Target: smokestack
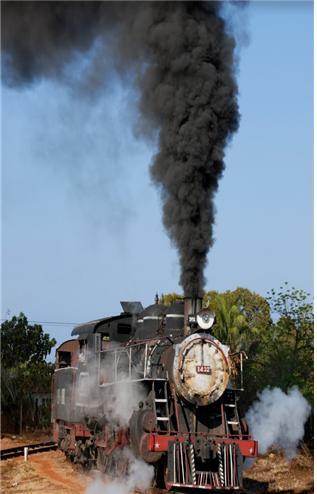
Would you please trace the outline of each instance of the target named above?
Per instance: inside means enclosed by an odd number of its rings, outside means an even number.
[[[140,115],[139,130],[158,137],[158,149],[151,167],[151,176],[161,193],[163,209],[163,222],[169,236],[179,253],[180,267],[180,283],[184,293],[202,295],[204,286],[204,270],[209,249],[213,243],[213,226],[215,219],[214,199],[224,168],[224,152],[226,144],[238,127],[239,117],[234,60],[235,41],[229,32],[221,15],[222,2],[193,1],[111,2],[44,1],[12,2],[2,2],[2,47],[3,77],[6,84],[15,87],[24,86],[45,78],[57,78],[65,80],[72,61],[82,53],[88,66],[80,75],[82,88],[90,95],[104,87],[106,78],[110,74],[109,59],[113,60],[116,69],[122,76],[134,74],[140,94],[139,105]],[[68,81],[73,85],[78,73]]]
[[[202,297],[185,297],[184,300],[184,334],[187,335],[191,334],[192,330],[197,327],[197,321],[196,317],[198,313],[202,307]]]

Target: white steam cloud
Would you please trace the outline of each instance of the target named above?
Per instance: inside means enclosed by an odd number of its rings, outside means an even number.
[[[110,429],[114,431],[118,428],[127,428],[133,412],[139,408],[139,403],[146,400],[147,392],[140,382],[133,382],[129,376],[129,363],[124,352],[118,354],[115,358],[114,351],[120,349],[119,345],[111,344],[111,352],[106,353],[101,361],[96,360],[95,355],[87,351],[80,354],[81,362],[86,365],[80,376],[76,399],[77,406],[81,407],[82,417],[94,417],[105,418]],[[127,473],[119,476],[115,471],[110,473],[112,479],[100,473],[88,487],[85,494],[128,494],[134,490],[144,491],[151,486],[154,473],[154,467],[135,457],[128,447],[121,449],[117,448],[112,454],[116,464],[127,464]],[[133,373],[138,373],[138,362],[133,368]]]
[[[139,408],[139,403],[145,401],[147,395],[147,391],[140,382],[133,382],[129,377],[128,366],[128,362],[123,360],[121,367],[116,376],[118,382],[108,385],[115,380],[114,369],[113,352],[110,352],[100,364],[93,358],[94,354],[87,352],[81,358],[86,364],[85,372],[81,373],[77,390],[76,403],[82,410],[82,416],[94,416],[96,409],[102,410],[102,414],[113,427],[128,427],[130,419],[134,411]],[[114,351],[118,346],[112,344],[112,350]]]
[[[146,391],[140,383],[135,384],[128,381],[128,377],[126,381],[116,385],[105,391],[103,405],[103,410],[105,415],[109,421],[117,423],[118,426],[123,427],[127,427],[130,419],[134,410],[137,410],[140,402],[145,400],[146,396]]]
[[[111,480],[105,480],[101,475],[90,485],[88,487],[85,494],[128,494],[134,490],[144,491],[151,487],[154,471],[153,466],[147,464],[143,461],[134,457],[129,448],[124,448],[121,453],[125,459],[129,461],[129,466],[127,474],[125,476]]]
[[[259,443],[259,452],[264,455],[270,447],[274,446],[283,450],[288,458],[292,458],[296,455],[297,445],[304,435],[304,425],[310,413],[311,408],[309,404],[296,387],[289,389],[285,394],[280,388],[266,388],[263,392],[258,395],[258,399],[247,413],[246,417],[250,428],[251,433]]]

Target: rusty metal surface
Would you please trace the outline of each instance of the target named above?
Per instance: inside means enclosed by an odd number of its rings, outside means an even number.
[[[199,406],[206,406],[216,401],[224,392],[228,384],[230,373],[230,367],[225,352],[225,347],[221,345],[218,341],[208,334],[194,334],[189,336],[180,344],[176,346],[173,373],[174,382],[179,395],[183,397],[188,401]]]

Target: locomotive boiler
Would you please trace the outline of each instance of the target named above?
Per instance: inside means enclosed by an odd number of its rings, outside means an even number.
[[[186,298],[166,306],[158,302],[144,309],[140,302],[121,302],[123,312],[119,315],[105,318],[77,326],[71,334],[77,338],[63,343],[56,352],[56,365],[52,385],[52,418],[54,439],[62,450],[74,461],[87,466],[97,465],[98,469],[111,476],[125,474],[130,460],[121,453],[127,446],[134,456],[154,465],[156,486],[168,489],[204,489],[209,491],[242,490],[242,470],[244,458],[257,456],[257,442],[250,437],[247,425],[239,410],[239,397],[243,389],[243,353],[232,353],[228,346],[217,340],[212,331],[214,316],[211,311],[202,308],[200,298]]]

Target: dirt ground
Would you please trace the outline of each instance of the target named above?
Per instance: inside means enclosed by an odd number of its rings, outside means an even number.
[[[42,442],[50,441],[52,440],[50,432],[24,432],[23,435],[2,434],[0,445],[0,450],[10,448],[16,447],[27,444],[34,444]]]
[[[1,494],[31,494],[35,493],[56,494],[84,494],[88,486],[93,482],[94,474],[84,472],[66,459],[63,453],[56,451],[52,451],[30,456],[27,462],[21,457],[1,462]],[[304,450],[296,458],[289,462],[279,453],[273,452],[265,456],[258,458],[256,462],[245,471],[245,487],[248,494],[313,494],[313,459],[308,451]],[[2,448],[7,448],[22,444],[31,443],[30,438],[2,438]],[[49,437],[33,437],[34,442],[49,441]]]
[[[260,456],[254,464],[244,472],[245,485],[247,492],[258,494],[264,493],[295,494],[313,494],[314,490],[313,483],[313,458],[308,449],[303,449],[295,458],[289,461],[280,453],[272,452],[264,456]]]
[[[40,493],[51,494],[83,494],[90,479],[87,475],[75,470],[74,466],[66,460],[65,456],[61,452],[55,451],[34,455],[30,455],[27,463],[20,457],[15,459],[7,460],[1,462],[1,492],[7,494],[7,493],[26,494]]]

